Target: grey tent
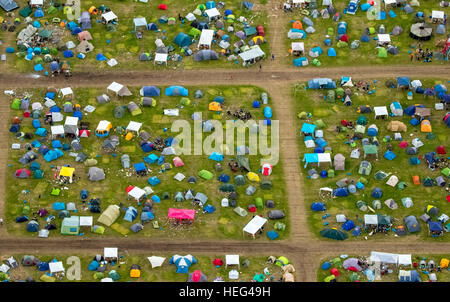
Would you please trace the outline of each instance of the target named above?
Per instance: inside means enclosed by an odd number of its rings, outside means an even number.
[[[336,171],[344,171],[345,169],[345,157],[341,154],[339,153],[334,156],[334,167]]]
[[[140,231],[144,228],[142,224],[138,223],[135,224],[130,227],[131,231],[134,231],[132,232],[136,233]]]
[[[194,96],[196,98],[202,98],[203,96],[203,92],[200,90],[196,90]]]
[[[181,202],[185,200],[184,194],[181,192],[176,192],[176,194],[174,196],[174,200],[177,202]]]
[[[152,56],[150,54],[146,53],[142,53],[141,55],[140,53],[139,60],[142,61],[150,61],[152,60]]]
[[[104,94],[101,94],[103,95],[97,96],[96,100],[97,98],[98,103],[105,103],[109,102],[110,98],[108,95]]]
[[[88,176],[90,181],[97,181],[104,180],[105,178],[105,174],[103,169],[96,167],[92,167],[89,169]]]
[[[436,33],[438,34],[442,34],[442,35],[446,33],[446,29],[444,24],[439,24],[436,29]]]
[[[139,136],[142,140],[147,141],[149,140],[151,136],[150,135],[147,131],[141,131],[139,134]]]
[[[110,139],[106,139],[103,143],[101,147],[107,151],[111,151],[111,152],[115,150],[115,149],[118,144],[118,142]]]
[[[237,161],[238,165],[240,168],[244,168],[246,171],[250,172],[249,159],[242,155],[237,155]]]
[[[397,203],[392,199],[389,199],[385,201],[385,205],[392,210],[396,210],[398,207]]]
[[[63,106],[63,110],[65,113],[69,113],[73,112],[73,105],[70,103],[65,103]]]
[[[266,190],[270,190],[272,187],[272,182],[269,180],[265,180],[261,182],[261,189]]]
[[[123,154],[121,157],[121,163],[123,168],[130,168],[130,156],[127,154]]]
[[[238,175],[234,177],[234,181],[236,185],[241,186],[239,185],[243,185],[245,184],[245,180],[244,176],[240,175]]]
[[[201,119],[201,114],[197,112],[195,112],[191,115],[191,119],[193,120],[197,120]],[[204,132],[206,132],[205,130]]]
[[[431,220],[431,217],[429,215],[425,214],[422,215],[418,217],[424,222],[427,223],[429,223],[427,222]]]
[[[199,192],[195,195],[194,200],[194,202],[198,203],[198,204],[203,206],[206,202],[207,202],[208,198],[205,194]]]
[[[389,45],[387,49],[387,52],[393,55],[395,55],[399,53],[398,47],[397,47],[390,45]]]
[[[281,219],[285,217],[285,215],[283,211],[279,210],[272,210],[268,212],[268,215],[269,219]]]
[[[75,161],[77,162],[81,162],[81,163],[85,161],[87,159],[87,155],[84,153],[81,152],[77,154]]]
[[[24,164],[24,165],[29,163],[33,161],[37,158],[38,155],[34,152],[32,151],[28,151],[30,152],[25,153],[19,160],[20,163]]]
[[[351,42],[350,47],[352,49],[356,49],[360,46],[360,42],[359,40],[355,40]]]
[[[275,204],[273,200],[267,200],[266,203],[266,207],[269,208],[274,208],[275,206]]]
[[[393,28],[392,33],[392,35],[395,36],[399,35],[403,32],[403,28],[401,26],[397,25]]]
[[[314,26],[314,24],[312,20],[307,17],[304,17],[302,21],[303,21],[303,25],[304,24],[307,26]]]
[[[250,196],[254,194],[256,192],[256,188],[255,187],[250,185],[251,186],[247,187],[246,191],[246,195],[250,195]]]
[[[125,112],[124,108],[121,106],[116,106],[114,110],[114,117],[117,118],[122,118],[124,116]]]
[[[4,9],[7,12],[9,12],[18,8],[19,6],[15,1],[11,0],[0,0],[0,7]]]
[[[196,193],[192,190],[190,189],[185,193],[184,198],[187,200],[193,200],[194,198],[194,194]]]
[[[406,149],[406,153],[409,155],[416,155],[418,153],[418,149],[415,147],[407,147]]]
[[[190,176],[188,179],[188,183],[196,183],[197,181],[196,177],[194,176]]]
[[[149,97],[143,97],[141,101],[142,106],[147,107],[151,107],[156,106],[153,104],[157,104],[153,102],[155,101],[153,98]]]
[[[410,33],[410,37],[417,40],[421,40],[426,41],[431,39],[432,31],[433,30],[431,26],[425,23],[416,23],[412,25],[411,24]]]
[[[216,60],[218,59],[218,55],[215,51],[211,50],[203,49],[205,50],[200,50],[200,51],[194,54],[194,61],[201,61],[212,60]]]
[[[407,227],[408,231],[409,232],[411,233],[415,232],[419,232],[421,229],[419,224],[415,216],[411,215],[405,218],[405,223]]]
[[[404,9],[405,13],[410,14],[414,12],[414,9],[410,6],[412,5],[406,4],[408,5],[405,5]]]
[[[76,139],[71,142],[71,147],[73,150],[74,151],[78,151],[82,150],[82,146],[80,142]]]
[[[24,255],[21,261],[23,266],[32,266],[36,264],[37,260],[34,256],[30,255]]]
[[[83,11],[80,16],[79,21],[80,24],[82,29],[84,30],[89,29],[91,28],[91,24],[90,15],[88,11]]]

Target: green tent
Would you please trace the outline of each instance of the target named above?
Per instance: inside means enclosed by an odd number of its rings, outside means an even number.
[[[262,198],[258,197],[256,199],[255,197],[254,203],[255,201],[255,206],[260,209],[264,208],[263,207],[263,202]]]
[[[103,272],[96,272],[95,274],[94,272],[93,278],[96,280],[100,280],[104,278],[105,276]]]
[[[337,87],[335,91],[337,96],[337,97],[342,98],[344,97],[345,93],[344,89],[340,87],[338,87],[338,89]]]
[[[327,277],[324,279],[324,282],[330,282],[330,281],[335,279],[336,277],[333,275],[331,275]]]
[[[326,102],[335,102],[335,91],[333,90],[328,90],[327,93],[325,101],[326,99]]]
[[[180,99],[180,105],[187,106],[185,105],[189,105],[191,104],[191,100],[189,98],[183,97]]]
[[[47,14],[53,14],[57,12],[58,11],[56,7],[52,6],[50,6],[47,11]]]
[[[321,66],[321,64],[320,59],[319,61],[316,57],[312,62],[313,65],[319,67],[317,66]]]
[[[387,50],[385,48],[381,47],[378,50],[378,57],[381,58],[387,58]]]
[[[343,264],[341,258],[337,257],[335,258],[330,261],[334,267],[339,268],[343,266]]]
[[[377,147],[376,145],[364,145],[363,147],[364,153],[364,157],[365,159],[367,155],[376,155],[377,159],[378,158],[378,154]]]
[[[288,264],[289,264],[289,260],[284,256],[280,256],[274,263],[276,265],[280,267],[284,266]]]
[[[96,225],[92,227],[92,232],[97,233],[95,234],[100,234],[100,235],[104,234],[105,228],[102,226],[100,226]]]
[[[369,33],[370,35],[375,34],[376,31],[374,27],[369,27]]]
[[[47,29],[44,29],[40,30],[38,35],[43,38],[47,38],[47,39],[51,37],[52,33],[52,31]]]
[[[51,192],[51,195],[54,196],[59,196],[60,192],[60,189],[54,188],[53,188]]]
[[[79,217],[80,216],[74,216],[70,217],[65,217],[62,222],[61,227],[61,234],[68,235],[78,235],[80,230]]]
[[[340,48],[346,48],[348,47],[348,43],[344,41],[338,41],[337,43],[337,47]]]
[[[234,177],[234,181],[236,185],[240,186],[245,185],[245,179],[243,175],[238,175]]]
[[[330,229],[323,229],[320,233],[321,236],[327,238],[337,240],[344,240],[348,238],[348,235],[344,232],[334,228]]]
[[[21,101],[19,99],[15,98],[12,103],[11,105],[11,109],[18,110],[19,110],[21,105]]]
[[[220,186],[220,191],[225,192],[235,192],[235,186],[232,184],[222,184],[224,185]]]
[[[120,279],[120,275],[114,270],[112,270],[110,271],[108,276],[114,281],[116,281]]]
[[[19,15],[25,18],[29,16],[32,12],[32,10],[30,6],[26,6],[19,11]]]
[[[24,205],[22,210],[22,214],[24,215],[28,215],[30,211],[30,206],[26,205]]]
[[[401,190],[405,189],[406,187],[406,183],[404,182],[400,182],[397,184],[397,188]]]
[[[198,9],[202,11],[203,12],[206,8],[205,4],[201,4],[197,5],[196,9]]]
[[[359,280],[359,275],[355,272],[353,272],[349,277],[349,278],[351,282],[355,282],[355,281]]]
[[[365,202],[361,200],[359,200],[358,202],[357,200],[356,207],[361,211],[365,212],[369,209],[368,208]]]
[[[327,33],[329,36],[333,36],[334,34],[334,28],[330,27],[327,29]]]
[[[322,119],[320,119],[316,121],[315,120],[314,125],[315,125],[317,129],[321,129],[325,128],[325,124]]]
[[[211,180],[213,177],[213,173],[209,171],[206,170],[202,170],[198,172],[198,175],[202,178],[206,180]]]
[[[441,170],[441,173],[447,177],[450,178],[450,168],[448,167],[444,168],[446,169]]]
[[[281,222],[277,222],[274,224],[274,228],[279,231],[284,231],[286,227],[286,224]]]
[[[367,118],[364,116],[360,115],[357,120],[356,123],[359,125],[363,125],[364,127],[367,123]]]
[[[8,274],[4,272],[0,272],[0,281],[3,281],[8,279]]]
[[[335,176],[335,171],[332,169],[331,169],[327,171],[327,174],[328,178],[336,177]]]
[[[200,36],[201,32],[201,31],[196,28],[193,27],[189,32],[188,35],[194,37]]]

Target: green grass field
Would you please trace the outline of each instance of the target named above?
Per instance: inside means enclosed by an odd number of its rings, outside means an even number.
[[[106,26],[96,21],[101,20],[100,16],[91,15],[92,28],[88,30],[93,38],[91,42],[95,49],[86,55],[84,61],[76,58],[77,53],[74,49],[75,57],[65,59],[60,51],[57,55],[63,60],[67,60],[75,71],[122,70],[172,69],[215,68],[225,67],[230,68],[242,68],[242,63],[236,64],[237,59],[229,62],[225,56],[219,56],[219,60],[195,62],[193,56],[187,57],[180,53],[181,48],[174,43],[175,36],[181,32],[188,34],[192,27],[188,21],[183,24],[178,19],[178,13],[184,16],[195,9],[198,4],[205,3],[200,1],[170,0],[164,2],[168,7],[167,11],[158,9],[159,3],[150,2],[146,3],[131,0],[117,1],[108,0],[101,3],[110,8],[118,17],[118,23],[115,31],[107,31]],[[159,66],[150,61],[139,61],[139,55],[144,52],[149,53],[154,57],[156,48],[155,39],[161,39],[166,46],[171,45],[176,49],[170,54],[181,54],[182,61],[169,60],[167,68],[164,64]],[[228,0],[224,9],[231,9],[236,17],[244,16],[252,26],[263,25],[266,29],[265,34],[268,41],[269,34],[267,16],[266,11],[248,11],[241,7],[240,1]],[[133,20],[136,17],[145,17],[147,22],[157,24],[159,31],[149,31],[142,28],[143,36],[142,40],[136,38]],[[22,72],[32,71],[34,64],[19,57],[14,58],[14,54],[9,54],[8,59],[11,69]],[[67,19],[61,8],[57,13],[45,15],[41,23],[48,22],[47,28],[58,28],[59,24],[52,24],[52,18]],[[109,59],[114,58],[118,61],[118,65],[111,67],[107,65],[106,61],[96,61],[97,53],[102,53]],[[77,46],[79,42],[77,36],[72,36],[67,28],[64,32],[61,42],[73,41]],[[176,19],[175,25],[162,24],[157,21],[163,16],[172,17]],[[100,4],[88,0],[81,3],[81,11],[87,11],[91,6]],[[243,24],[235,20],[234,25],[236,31],[243,29]],[[22,17],[22,23],[15,32],[8,35],[16,35],[25,25]],[[235,35],[231,34],[230,48],[238,39]],[[270,50],[267,42],[260,46],[266,53]],[[191,45],[191,49],[195,52],[199,37],[195,37],[196,42]],[[216,44],[211,48],[219,54],[222,49]],[[45,4],[44,13],[48,8],[49,4]],[[225,22],[225,32],[229,23]]]
[[[409,163],[410,155],[406,154],[405,149],[400,149],[398,141],[390,141],[394,152],[397,156],[392,162],[383,157],[388,145],[382,141],[387,134],[393,138],[394,133],[387,130],[388,121],[396,120],[404,122],[407,126],[407,132],[402,134],[403,139],[410,145],[413,138],[419,138],[424,144],[419,150],[418,156],[423,156],[426,152],[435,151],[438,145],[449,146],[448,129],[442,121],[444,112],[434,110],[434,104],[436,100],[431,97],[426,98],[422,95],[414,94],[414,100],[407,100],[405,91],[385,87],[385,81],[374,82],[370,81],[370,90],[375,90],[374,94],[358,92],[353,87],[352,106],[346,107],[339,99],[334,103],[325,102],[323,96],[327,94],[327,90],[305,90],[303,84],[296,86],[292,92],[295,99],[296,114],[304,111],[312,114],[311,119],[299,120],[297,133],[300,150],[300,161],[304,158],[302,154],[315,152],[313,148],[307,149],[300,134],[300,129],[305,122],[314,122],[320,119],[325,123],[324,138],[332,150],[331,158],[340,153],[346,157],[345,164],[345,171],[336,171],[335,177],[329,178],[308,179],[308,170],[314,167],[319,173],[323,169],[327,170],[331,168],[327,163],[319,168],[310,164],[307,168],[303,168],[304,162],[300,162],[303,171],[306,205],[311,229],[318,237],[320,231],[325,227],[323,223],[328,223],[328,227],[336,227],[340,230],[341,224],[336,222],[335,215],[344,214],[357,225],[363,225],[363,216],[372,212],[363,212],[357,209],[356,202],[362,199],[370,208],[374,199],[371,195],[372,190],[376,187],[383,189],[383,194],[380,200],[383,207],[375,213],[389,215],[394,218],[393,228],[404,224],[404,218],[409,215],[421,216],[427,205],[433,205],[439,208],[439,214],[448,213],[449,208],[446,199],[446,192],[444,187],[425,187],[421,185],[413,185],[412,176],[417,174],[422,182],[427,177],[435,178],[440,175],[440,169],[431,171],[423,158],[420,164],[414,166]],[[388,106],[394,101],[399,101],[403,109],[412,104],[420,103],[432,109],[431,121],[432,131],[436,137],[431,140],[426,138],[426,133],[422,133],[419,126],[414,127],[409,123],[410,117],[406,115],[402,117],[389,117],[386,121],[374,119],[374,113],[364,114],[368,121],[366,128],[372,124],[376,125],[379,130],[377,137],[380,144],[378,148],[378,160],[372,156],[366,158],[372,163],[372,173],[368,176],[364,176],[368,181],[363,190],[345,197],[326,199],[325,203],[327,208],[326,212],[311,212],[311,206],[312,202],[322,202],[318,192],[321,187],[337,188],[335,182],[346,177],[356,183],[362,175],[358,174],[359,165],[364,156],[361,146],[361,141],[357,139],[355,148],[346,143],[346,133],[336,133],[335,128],[344,119],[355,122],[360,114],[355,111],[357,105]],[[373,175],[379,170],[396,175],[400,181],[406,182],[407,187],[403,190],[385,184],[389,177],[383,180],[376,180]],[[433,238],[428,235],[428,226],[419,219],[422,230],[418,235],[409,234],[408,237],[420,240],[448,241],[450,237],[446,234],[437,238]],[[395,233],[391,231],[386,235],[377,234],[369,238],[373,240],[395,239]],[[414,204],[411,208],[405,208],[400,199],[404,197],[411,197]],[[384,201],[391,198],[398,204],[398,209],[392,210],[385,205]],[[422,81],[424,88],[439,83],[448,84],[444,81],[436,80]],[[361,157],[357,159],[350,158],[350,152],[356,148],[361,148]],[[349,233],[349,240],[363,240],[367,233],[362,232],[362,236],[354,237]],[[331,216],[324,220],[322,216],[327,213]],[[353,79],[353,83],[357,83],[358,79]],[[352,135],[353,131],[349,130],[348,134]]]
[[[446,8],[440,7],[438,2],[428,1],[421,1],[419,7],[414,7],[415,13],[407,14],[400,8],[393,9],[397,17],[392,18],[388,15],[389,9],[385,10],[387,15],[385,20],[367,20],[367,13],[359,9],[355,15],[342,14],[345,7],[347,9],[348,1],[337,0],[332,2],[337,12],[341,13],[341,18],[339,22],[334,22],[332,18],[324,19],[321,17],[314,19],[308,16],[314,23],[315,32],[307,35],[305,39],[298,39],[292,40],[287,37],[287,33],[292,27],[292,22],[287,23],[284,31],[286,55],[291,47],[291,42],[304,42],[305,50],[305,54],[311,65],[313,58],[309,57],[309,52],[313,47],[320,46],[323,50],[323,54],[316,58],[322,63],[321,67],[340,66],[377,65],[384,64],[382,65],[411,64],[417,65],[428,64],[443,64],[448,62],[434,60],[430,63],[419,62],[415,59],[411,63],[409,50],[413,52],[419,45],[418,41],[413,39],[409,36],[410,26],[414,23],[414,17],[416,12],[421,11],[425,13],[427,17],[427,23],[432,10],[437,10],[444,11],[447,16],[450,14],[450,8]],[[380,25],[384,25],[386,29],[386,33],[391,33],[394,27],[397,25],[403,28],[403,32],[397,36],[391,35],[391,44],[398,47],[399,51],[398,55],[392,55],[388,53],[387,58],[378,58],[378,52],[376,42],[373,38],[377,36],[376,33],[369,36],[371,40],[367,43],[361,42],[359,48],[353,50],[350,47],[351,42],[355,40],[360,40],[367,27],[374,27],[377,33]],[[345,21],[347,24],[347,34],[349,38],[348,48],[337,48],[337,29],[340,21]],[[431,39],[420,43],[424,51],[427,48],[434,51],[440,51],[443,47],[436,47],[436,43],[441,40],[446,39],[446,35],[435,34],[437,25],[433,23],[433,34]],[[294,20],[301,21],[305,16],[300,13],[301,9],[298,9],[288,15]],[[327,37],[332,40],[332,45],[329,47],[324,44],[329,27],[334,30],[334,35]],[[327,52],[331,46],[337,51],[337,57],[328,57]],[[292,55],[287,55],[284,60],[286,64],[292,65],[293,61],[296,57]],[[320,11],[326,7],[321,5],[321,1],[318,1]],[[449,26],[447,21],[446,27],[447,33],[449,30]],[[303,23],[303,31],[308,27]],[[381,4],[381,8],[384,9],[384,4]]]
[[[323,282],[325,278],[329,276],[331,268],[337,268],[340,276],[336,277],[337,282],[351,282],[350,275],[354,272],[344,269],[342,265],[334,265],[332,264],[329,270],[324,270],[319,266],[317,273],[317,282]],[[398,267],[395,265],[389,265],[388,269],[392,269],[392,272],[381,276],[379,280],[375,280],[375,282],[398,282],[398,274],[399,270],[408,270],[415,269],[408,266],[402,266]],[[445,258],[448,259],[450,255],[444,255],[429,254],[425,255],[412,255],[411,259],[413,263],[419,263],[423,258],[428,263],[429,260],[433,260],[437,267],[440,263],[441,259]],[[433,271],[436,275],[438,282],[450,282],[450,271],[447,267],[439,272]],[[422,282],[427,282],[429,279],[428,275],[423,271],[417,268]],[[361,272],[357,272],[359,282],[367,282],[368,278]],[[333,263],[332,260],[339,257],[338,255],[334,258],[321,259],[320,266],[326,262]],[[362,256],[349,255],[348,258],[357,258],[363,260],[369,260],[369,256],[366,257]],[[341,263],[346,260],[345,259],[341,259]]]
[[[126,206],[137,206],[136,201],[127,199],[126,189],[130,184],[142,188],[149,185],[147,181],[149,177],[156,176],[161,179],[161,183],[153,187],[154,192],[161,197],[161,193],[169,192],[171,197],[155,205],[155,219],[159,222],[161,229],[153,229],[151,224],[147,224],[144,230],[136,234],[131,233],[127,235],[160,238],[221,238],[246,239],[242,233],[242,227],[251,220],[252,213],[243,218],[234,213],[233,208],[221,208],[220,201],[229,194],[218,191],[221,184],[216,178],[222,173],[229,175],[231,184],[235,174],[227,167],[229,160],[236,157],[224,155],[223,172],[214,171],[216,162],[209,159],[207,155],[180,155],[185,165],[176,169],[173,165],[173,156],[166,156],[166,162],[172,163],[172,169],[161,173],[161,167],[155,164],[146,166],[152,170],[146,177],[137,177],[132,164],[144,161],[143,157],[149,154],[144,153],[139,146],[139,137],[127,142],[122,135],[115,158],[112,154],[100,150],[104,139],[95,137],[94,132],[99,121],[105,119],[113,123],[113,129],[118,126],[126,127],[131,120],[144,123],[142,129],[151,134],[151,141],[158,137],[166,138],[177,134],[171,132],[171,123],[178,119],[186,120],[192,125],[191,113],[203,112],[203,120],[214,119],[225,122],[228,118],[225,110],[241,108],[250,111],[254,119],[259,120],[263,118],[263,109],[252,109],[252,101],[259,99],[263,89],[249,86],[226,87],[222,86],[189,87],[191,103],[183,108],[179,105],[180,97],[157,96],[157,107],[144,107],[142,115],[132,117],[128,110],[122,119],[116,119],[112,113],[117,105],[124,105],[131,101],[139,102],[139,88],[130,88],[134,96],[123,99],[112,98],[111,102],[104,104],[98,104],[94,97],[106,92],[104,88],[74,89],[75,103],[79,103],[83,108],[89,104],[98,108],[92,113],[84,116],[83,121],[90,122],[91,137],[81,139],[84,153],[98,161],[97,166],[105,170],[106,179],[100,182],[90,182],[87,177],[88,167],[80,163],[76,163],[66,150],[64,157],[48,163],[40,155],[37,160],[44,172],[44,179],[34,179],[18,180],[12,177],[8,178],[7,213],[8,231],[15,235],[31,235],[25,231],[25,224],[15,224],[14,219],[22,214],[24,202],[31,207],[31,214],[42,207],[51,209],[53,202],[75,202],[78,210],[77,215],[91,215],[86,205],[81,204],[80,193],[81,189],[88,189],[91,198],[100,198],[102,211],[110,204],[117,204],[121,202]],[[276,208],[282,210],[288,215],[288,206],[285,196],[284,176],[280,162],[274,168],[272,175],[261,179],[269,178],[273,184],[273,190],[262,190],[256,182],[251,182],[246,178],[245,186],[235,186],[239,195],[238,206],[246,209],[258,196],[264,201],[274,199]],[[217,210],[212,214],[203,214],[201,209],[192,206],[190,201],[175,202],[173,198],[177,191],[185,192],[188,188],[208,195],[208,203],[213,205]],[[63,189],[64,185],[57,185],[53,179],[55,167],[67,164],[75,168],[75,174],[81,178],[67,186],[68,190],[62,190],[60,196],[51,196],[50,193],[55,186]],[[195,223],[189,227],[175,227],[166,220],[169,207],[182,208],[195,208],[197,211]],[[12,150],[9,154],[8,175],[13,176],[16,169],[24,167],[17,161],[25,151],[16,151]],[[217,95],[225,97],[224,112],[219,115],[215,112],[208,110],[208,104]],[[260,161],[263,157],[258,154],[249,158],[251,170],[260,175]],[[120,158],[123,153],[129,154],[131,159],[131,169],[124,170],[121,165]],[[180,117],[170,117],[162,114],[163,108],[180,108]],[[138,219],[131,223],[122,220],[123,216],[117,220],[117,224],[124,228],[123,235],[130,232],[129,227],[141,219]],[[212,171],[215,177],[211,180],[206,181],[197,176],[201,169]],[[27,90],[32,96],[31,101],[39,101],[45,94],[44,90]],[[24,119],[21,131],[35,133],[31,123],[33,119]],[[246,195],[245,190],[250,183],[258,189],[253,196]],[[280,233],[281,238],[285,238],[289,232],[289,221],[285,218],[280,221],[287,225],[286,230]],[[196,100],[192,96],[197,89],[203,89],[204,97]],[[178,172],[183,173],[187,178],[180,182],[172,179]],[[107,227],[104,236],[116,236],[120,234]],[[29,143],[34,140],[19,141],[10,133],[10,142]],[[187,179],[193,175],[197,177],[197,184],[187,184]],[[100,236],[84,229],[84,236]],[[265,215],[269,209],[264,207],[256,213]],[[21,115],[21,111],[11,110],[11,116]],[[273,229],[274,222],[270,220],[266,230]],[[52,233],[51,236],[59,236],[59,230]],[[59,97],[56,101],[60,106],[63,103]],[[62,139],[62,143],[70,143],[69,139]],[[61,219],[56,219],[56,225],[60,225]],[[99,214],[93,214],[95,222]],[[163,128],[169,128],[166,133]],[[262,240],[268,239],[264,235]]]
[[[122,256],[114,266],[108,264],[104,275],[108,278],[108,274],[111,270],[115,270],[120,276],[119,282],[187,282],[188,274],[177,273],[175,265],[168,264],[173,254],[162,253],[155,255],[167,258],[161,267],[152,268],[148,258],[151,254],[145,255],[141,255],[122,253],[118,256]],[[224,264],[218,268],[212,264],[214,259],[219,258],[225,262],[224,255],[207,256],[203,255],[193,255],[198,261],[189,268],[189,274],[198,269],[207,276],[207,281],[212,282],[215,278],[222,277],[224,281],[251,281],[256,273],[263,273],[265,268],[269,269],[270,275],[265,275],[268,282],[273,275],[275,281],[281,278],[282,274],[281,268],[273,264],[267,262],[268,256],[256,255],[249,257],[240,256],[241,264],[244,259],[250,260],[250,265],[246,267],[229,266],[226,269]],[[72,265],[68,264],[67,259],[71,256],[65,255],[52,256],[48,255],[35,255],[40,261],[51,261],[55,259],[62,262],[66,271],[66,275],[60,281],[57,277],[55,282],[98,282],[99,280],[94,277],[95,272],[88,270],[89,263],[93,260],[95,255],[77,254],[73,254],[80,259],[81,271],[81,280],[68,280],[67,278],[67,271]],[[10,281],[15,281],[24,280],[28,277],[32,277],[35,281],[40,281],[39,279],[45,272],[38,271],[37,266],[24,266],[20,265],[19,268],[13,269],[9,271]],[[130,267],[134,264],[140,265],[142,275],[138,278],[130,277]],[[239,270],[239,280],[229,280],[228,275],[229,271],[234,269]],[[20,263],[24,255],[22,254],[13,254],[14,258]],[[6,255],[1,258],[5,260],[12,255]]]

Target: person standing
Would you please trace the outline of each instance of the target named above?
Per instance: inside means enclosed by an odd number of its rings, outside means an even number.
[[[259,66],[260,72],[262,69],[262,65],[260,63]]]
[[[272,54],[271,56],[272,62],[274,59],[274,54]]]

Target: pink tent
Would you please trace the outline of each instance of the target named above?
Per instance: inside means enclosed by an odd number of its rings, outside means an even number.
[[[175,167],[179,167],[184,166],[184,164],[182,160],[180,159],[182,158],[176,157],[173,160],[173,162]]]
[[[91,34],[87,31],[83,31],[79,33],[78,32],[78,37],[79,41],[88,40],[92,40],[92,38]]]
[[[182,209],[178,209],[170,208],[169,207],[168,218],[179,219],[181,219],[194,220],[195,212],[195,210]]]

